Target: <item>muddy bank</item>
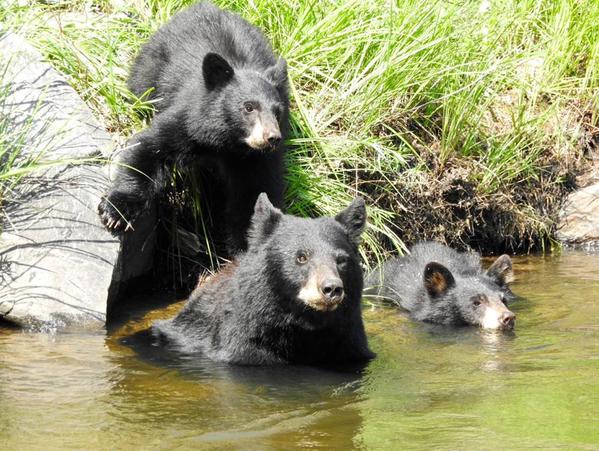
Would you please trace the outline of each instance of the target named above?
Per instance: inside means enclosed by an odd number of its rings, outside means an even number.
[[[459,249],[473,248],[484,254],[523,253],[548,250],[561,241],[558,231],[563,208],[570,194],[589,186],[599,172],[599,120],[590,103],[580,110],[568,107],[561,114],[568,120],[561,124],[548,124],[544,145],[524,156],[530,161],[514,161],[514,166],[522,165],[515,174],[494,174],[487,156],[443,156],[440,147],[441,135],[423,145],[418,142],[412,143],[417,152],[407,169],[397,171],[396,178],[390,179],[388,173],[358,170],[358,187],[380,207],[395,213],[395,232],[405,244],[409,244],[424,240],[437,240]],[[503,128],[503,133],[514,133],[510,126],[490,115],[488,127]],[[560,141],[556,140],[558,133],[567,144],[560,147]]]

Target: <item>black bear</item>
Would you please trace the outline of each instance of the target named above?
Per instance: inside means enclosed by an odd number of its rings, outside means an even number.
[[[333,218],[325,217],[310,219],[286,215],[272,205],[265,194],[261,194],[256,203],[248,238],[248,251],[240,254],[231,265],[199,286],[178,315],[170,320],[156,322],[153,327],[154,334],[182,351],[199,352],[214,360],[246,365],[292,363],[324,366],[363,362],[375,356],[368,347],[361,315],[361,300],[363,278],[358,251],[360,236],[365,226],[366,212],[363,200],[357,197],[348,207]]]
[[[288,120],[288,86],[286,61],[281,58],[277,59],[263,34],[239,16],[222,10],[207,2],[201,2],[178,13],[143,46],[133,66],[129,81],[130,90],[140,97],[149,91],[157,110],[150,127],[134,136],[124,151],[111,189],[98,207],[104,225],[114,233],[126,231],[162,187],[165,170],[175,164],[180,168],[197,161],[204,170],[210,192],[215,193],[208,216],[217,216],[218,228],[225,228],[228,254],[232,255],[246,247],[246,232],[257,196],[265,191],[275,206],[281,207],[284,190],[284,142]]]
[[[515,322],[515,316],[507,307],[507,301],[514,298],[508,284],[513,280],[512,263],[508,255],[501,255],[487,270],[483,271],[479,255],[475,252],[461,253],[434,241],[415,245],[407,256],[390,260],[368,276],[366,294],[379,294],[382,298],[390,300],[409,312],[414,319],[422,321],[447,325],[474,325],[490,329],[512,329]]]

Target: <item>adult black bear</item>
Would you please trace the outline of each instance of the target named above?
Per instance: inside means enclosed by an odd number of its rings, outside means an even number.
[[[179,12],[144,45],[133,66],[129,82],[130,90],[139,97],[149,91],[157,110],[150,127],[134,136],[121,157],[118,171],[110,191],[99,205],[99,213],[105,226],[115,233],[126,231],[164,184],[165,169],[176,163],[180,168],[198,160],[208,180],[206,184],[215,195],[209,204],[209,216],[218,218],[212,222],[225,231],[229,256],[245,249],[247,229],[256,198],[262,192],[266,192],[275,206],[282,206],[284,189],[284,142],[288,120],[288,87],[286,61],[281,58],[277,59],[262,33],[239,16],[222,10],[207,2],[201,2]]]
[[[399,305],[410,313],[415,320],[448,325],[474,325],[490,329],[512,329],[515,322],[515,316],[505,305],[513,297],[509,285],[513,278],[511,258],[505,254],[501,256],[484,272],[481,267],[480,256],[476,253],[460,253],[439,243],[429,242],[415,245],[407,256],[390,260],[368,277],[366,294],[377,294]]]
[[[181,312],[173,319],[154,323],[154,333],[184,351],[199,351],[214,360],[239,364],[256,365],[282,363],[329,365],[363,362],[375,356],[368,348],[361,315],[361,298],[363,278],[358,251],[360,236],[365,226],[366,214],[363,200],[357,197],[350,206],[333,218],[306,219],[283,214],[271,205],[264,193],[257,200],[249,236],[248,250],[227,268],[197,288]]]

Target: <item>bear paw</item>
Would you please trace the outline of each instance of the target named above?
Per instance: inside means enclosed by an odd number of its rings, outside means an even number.
[[[145,202],[134,198],[127,194],[118,192],[112,192],[103,198],[98,206],[98,212],[101,220],[104,225],[111,233],[116,234],[130,230],[134,230],[133,225],[134,220],[144,211]]]

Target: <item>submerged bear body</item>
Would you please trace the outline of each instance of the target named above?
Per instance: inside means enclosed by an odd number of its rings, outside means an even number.
[[[255,365],[286,363],[329,365],[362,362],[374,356],[368,348],[361,315],[361,296],[363,281],[357,247],[360,234],[364,228],[365,212],[363,201],[357,200],[334,218],[307,219],[284,215],[270,204],[266,196],[262,195],[258,200],[250,232],[249,249],[227,268],[204,283],[194,292],[181,312],[173,319],[154,323],[154,333],[185,351],[198,351],[215,360],[238,364]]]
[[[476,252],[460,253],[439,243],[427,242],[415,245],[406,256],[387,261],[382,267],[370,274],[367,280],[367,293],[381,296],[407,310],[414,319],[432,323],[457,326],[472,325],[490,329],[510,329],[514,327],[515,316],[507,307],[507,302],[513,296],[508,286],[513,277],[511,259],[506,255],[501,255],[485,272],[482,268],[480,257]]]

